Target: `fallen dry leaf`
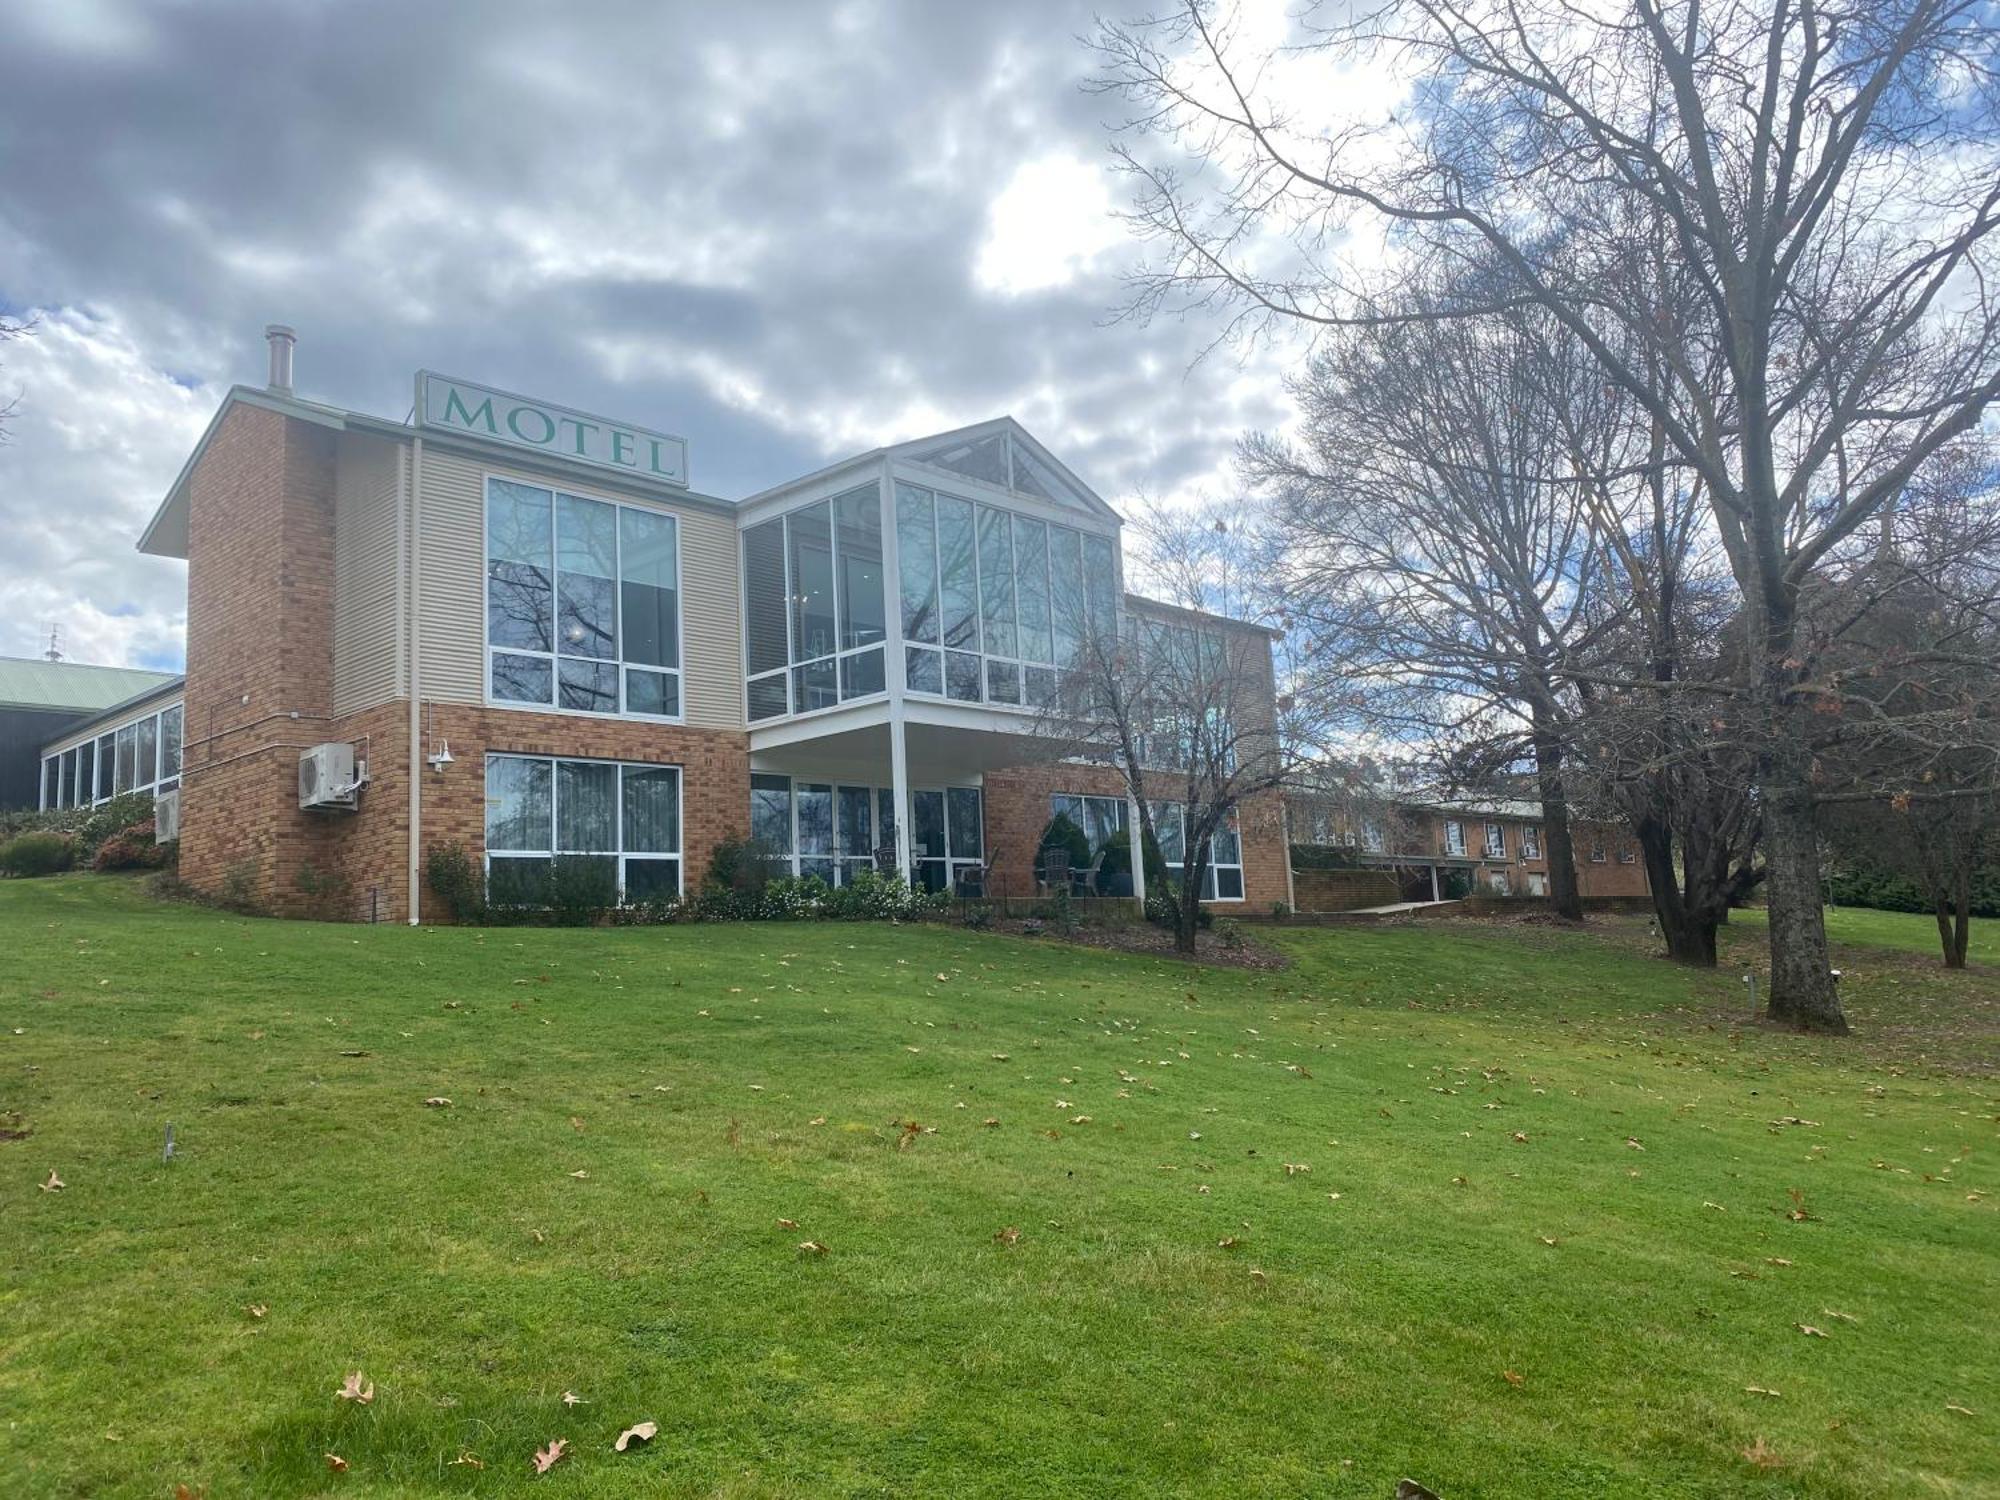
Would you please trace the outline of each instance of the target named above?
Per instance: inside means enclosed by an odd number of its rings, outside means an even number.
[[[997,1127],[1000,1123],[997,1117],[987,1117],[982,1122],[984,1127],[990,1128]]]
[[[651,1421],[644,1421],[626,1429],[618,1436],[614,1443],[614,1451],[624,1453],[633,1442],[643,1443],[650,1442],[657,1433],[657,1424]]]
[[[254,1320],[262,1320],[266,1315],[268,1310],[265,1304],[248,1304],[245,1309],[246,1313]]]
[[[1287,1176],[1291,1176],[1311,1172],[1310,1164],[1300,1163],[1282,1163],[1283,1169]]]
[[[1513,1387],[1519,1388],[1524,1385],[1524,1377],[1511,1369],[1506,1369],[1501,1372],[1503,1379]]]
[[[1529,1143],[1529,1137],[1525,1132],[1517,1131],[1513,1133],[1512,1138],[1515,1143]]]
[[[365,1381],[363,1373],[357,1370],[349,1373],[345,1376],[342,1388],[336,1392],[338,1398],[354,1401],[364,1405],[372,1403],[375,1393],[375,1388],[372,1382]]]
[[[1002,1245],[1011,1246],[1017,1243],[1020,1238],[1021,1232],[1017,1226],[1006,1226],[994,1234],[993,1239]]]
[[[1747,1462],[1760,1469],[1772,1469],[1782,1466],[1782,1461],[1773,1450],[1768,1447],[1760,1435],[1753,1442],[1751,1446],[1742,1450],[1742,1455]]]
[[[1218,1248],[1233,1249],[1238,1247],[1241,1243],[1239,1238],[1235,1236],[1225,1236],[1218,1241]]]
[[[1754,1394],[1769,1398],[1778,1398],[1783,1394],[1777,1390],[1754,1385],[1749,1385],[1743,1388],[1747,1393]]]
[[[348,1471],[349,1465],[347,1460],[337,1454],[329,1452],[324,1454],[326,1465],[330,1472],[343,1473]]]
[[[797,1248],[800,1252],[815,1255],[824,1255],[828,1253],[828,1247],[821,1243],[811,1239],[800,1242]]]
[[[41,1190],[45,1192],[61,1191],[66,1187],[66,1183],[60,1178],[55,1170],[51,1169],[46,1180],[40,1184]]]
[[[798,1222],[792,1219],[780,1217],[776,1221],[777,1227],[790,1230],[799,1227]]]
[[[538,1475],[544,1474],[566,1455],[567,1443],[565,1439],[559,1438],[553,1440],[544,1448],[537,1450],[532,1461],[534,1472]]]
[[[447,1108],[452,1106],[452,1099],[442,1096],[435,1096],[424,1099],[423,1103],[426,1107],[437,1108]]]
[[[1803,1323],[1799,1323],[1795,1325],[1801,1333],[1809,1337],[1826,1338],[1829,1337],[1823,1330],[1815,1326]]]
[[[587,1170],[578,1170],[567,1174],[572,1178],[578,1180],[587,1180],[589,1175]]]
[[[462,1452],[456,1459],[452,1460],[449,1466],[464,1466],[482,1470],[485,1466],[484,1462],[471,1452],[467,1450]]]
[[[1639,1139],[1635,1137],[1627,1137],[1624,1142],[1629,1148],[1643,1152],[1645,1148]]]
[[[573,1390],[566,1390],[561,1393],[560,1399],[566,1406],[573,1407],[587,1403],[584,1398],[579,1397]]]
[[[1765,1263],[1777,1267],[1788,1267],[1792,1266],[1793,1262],[1787,1258],[1779,1257],[1767,1257]]]
[[[585,1130],[585,1121],[579,1116],[571,1116],[569,1119],[569,1124],[574,1131],[581,1133]]]
[[[1970,1417],[1976,1415],[1973,1411],[1965,1406],[1954,1403],[1946,1403],[1945,1410]]]

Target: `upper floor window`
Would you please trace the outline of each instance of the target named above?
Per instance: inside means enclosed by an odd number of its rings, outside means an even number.
[[[490,698],[497,703],[542,706],[583,712],[677,718],[681,715],[679,536],[675,518],[646,508],[615,504],[492,477],[487,483],[487,635]]]
[[[1370,852],[1383,852],[1385,843],[1382,824],[1376,819],[1363,819],[1361,823],[1361,845],[1364,850]]]
[[[908,690],[966,701],[1035,706],[1053,701],[1057,667],[1072,663],[1087,630],[1113,631],[1116,619],[1116,561],[1110,539],[898,481],[895,490],[901,616]]]
[[[1593,838],[1589,846],[1589,861],[1593,863],[1602,863],[1606,861],[1605,846],[1601,838]]]
[[[833,706],[884,692],[886,621],[880,486],[872,482],[833,497],[809,504],[745,530],[743,537],[743,576],[748,713],[751,722]]]
[[[1446,820],[1444,827],[1446,853],[1455,856],[1464,856],[1466,852],[1466,842],[1463,822],[1456,820]]]
[[[1525,825],[1522,830],[1520,845],[1520,858],[1524,861],[1541,859],[1540,841],[1541,830],[1539,825]]]
[[[1504,858],[1506,854],[1504,827],[1499,821],[1488,821],[1485,825],[1485,846],[1487,858]]]

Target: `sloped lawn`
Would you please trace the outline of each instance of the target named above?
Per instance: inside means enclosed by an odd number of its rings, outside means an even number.
[[[1643,921],[1570,932],[1492,922],[1279,932],[1296,964],[1278,974],[1215,970],[948,929],[780,925],[569,931],[367,929],[255,921],[153,902],[135,881],[78,877],[0,885],[1,1145],[0,1494],[46,1496],[557,1495],[1389,1495],[1407,1473],[1451,1500],[1469,1497],[1990,1495],[2000,1491],[1999,972],[1939,973],[1918,944],[1843,951],[1854,1040],[1804,1040],[1743,1025],[1740,974],[1762,934],[1743,923],[1718,975],[1689,976],[1647,956]],[[619,1455],[612,1439],[642,1419],[658,1437]],[[531,1457],[559,1437],[567,1454],[537,1479]],[[367,1404],[335,1395],[354,1370],[375,1393]]]

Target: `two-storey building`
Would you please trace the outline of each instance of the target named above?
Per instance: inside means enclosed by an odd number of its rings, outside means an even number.
[[[863,453],[740,501],[704,494],[692,485],[682,438],[436,374],[419,374],[411,419],[400,422],[303,399],[292,390],[290,331],[273,328],[270,384],[231,389],[139,540],[143,552],[187,560],[186,678],[116,722],[87,721],[45,748],[45,801],[62,806],[142,787],[168,794],[162,812],[189,882],[295,908],[306,885],[342,884],[355,917],[418,921],[425,913],[421,868],[430,847],[456,843],[483,865],[498,899],[564,854],[610,859],[626,900],[692,889],[717,841],[755,833],[794,871],[838,882],[875,863],[939,888],[974,870],[989,894],[1031,894],[1037,841],[1056,810],[1107,842],[1136,821],[1116,771],[1050,754],[1043,708],[1087,631],[1117,630],[1131,614],[1184,615],[1126,593],[1118,514],[1011,418]],[[1215,841],[1212,899],[1269,904],[1289,895],[1282,811],[1271,799]],[[1268,639],[1254,626],[1203,617],[1202,629],[1245,633],[1261,647],[1261,699],[1271,702]]]

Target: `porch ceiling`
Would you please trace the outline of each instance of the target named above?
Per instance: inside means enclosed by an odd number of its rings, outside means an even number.
[[[1048,755],[1048,741],[1029,730],[1015,733],[947,724],[908,722],[905,726],[907,766],[911,785],[964,784],[989,772],[1034,762]],[[891,785],[890,724],[880,722],[852,727],[805,740],[761,748],[752,743],[751,769],[819,780],[845,780],[856,784]]]

